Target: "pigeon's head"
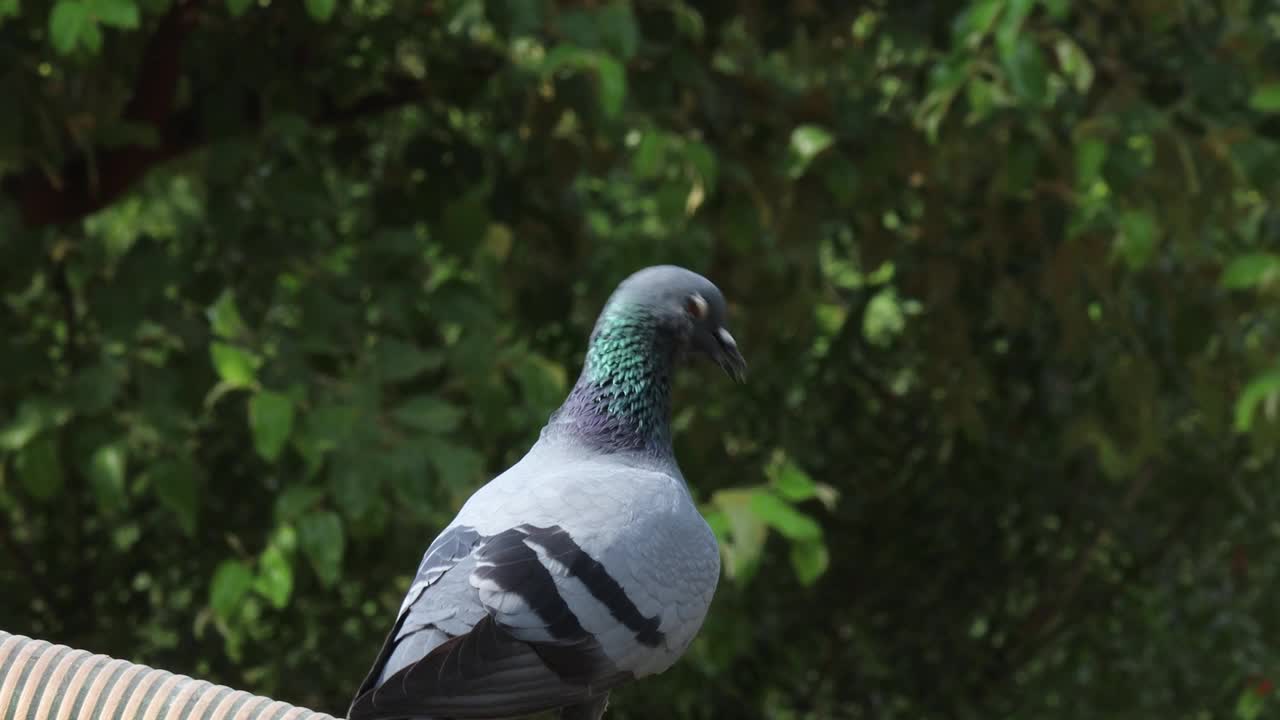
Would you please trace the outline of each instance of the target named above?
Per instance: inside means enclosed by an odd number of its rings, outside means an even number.
[[[690,350],[707,355],[737,382],[745,380],[746,363],[733,336],[727,328],[727,309],[723,295],[715,285],[703,276],[678,266],[665,265],[649,267],[636,272],[622,282],[609,300],[605,315],[611,310],[641,309],[663,326],[673,329],[683,352]]]

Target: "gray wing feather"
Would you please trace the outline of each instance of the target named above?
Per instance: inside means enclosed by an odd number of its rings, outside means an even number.
[[[625,672],[598,678],[586,685],[565,677],[551,668],[558,662],[554,652],[548,655],[540,648],[516,639],[498,627],[492,617],[486,616],[469,632],[440,644],[427,656],[392,675],[380,687],[357,698],[349,713],[350,720],[382,720],[407,717],[498,718],[521,716],[552,708],[586,702],[629,678]],[[572,648],[561,648],[575,656],[598,654],[599,650],[591,640],[583,640]]]
[[[458,526],[441,535],[428,550],[382,651],[348,711],[350,720],[380,720],[411,717],[491,718],[516,716],[588,701],[632,676],[616,668],[593,635],[583,629],[557,587],[554,577],[534,546],[545,547],[545,530],[523,526],[484,538],[472,529]]]

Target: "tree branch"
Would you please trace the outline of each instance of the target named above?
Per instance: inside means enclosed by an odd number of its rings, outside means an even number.
[[[4,179],[0,188],[16,202],[25,225],[33,228],[77,220],[112,203],[158,165],[199,148],[215,139],[199,125],[203,107],[198,104],[175,112],[178,85],[182,75],[181,54],[196,24],[199,0],[190,0],[174,6],[158,25],[148,41],[141,60],[133,94],[125,109],[121,119],[155,130],[156,142],[108,149],[94,148],[75,154],[53,175],[35,166]],[[325,98],[310,120],[315,125],[341,125],[420,102],[430,95],[427,84],[407,77],[390,77],[384,83],[385,89],[344,104]],[[480,89],[501,66],[500,58],[487,55],[468,66],[456,89]],[[255,109],[245,111],[244,128],[250,131],[260,129],[264,118]]]

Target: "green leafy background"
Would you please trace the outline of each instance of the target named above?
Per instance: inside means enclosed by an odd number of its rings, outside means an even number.
[[[424,547],[474,488],[520,456],[576,375],[593,317],[615,283],[642,265],[671,261],[703,271],[723,288],[752,376],[741,388],[700,363],[677,384],[677,453],[724,552],[725,575],[704,631],[675,670],[616,694],[612,718],[1260,718],[1278,712],[1270,688],[1280,668],[1280,495],[1273,495],[1280,469],[1280,8],[1270,1],[968,0],[964,2],[633,2],[514,0],[0,0],[0,337],[0,626],[341,713],[377,649]]]

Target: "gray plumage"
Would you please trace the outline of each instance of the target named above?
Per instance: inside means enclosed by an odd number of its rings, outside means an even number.
[[[560,707],[562,718],[598,719],[604,713],[610,690],[624,682],[667,670],[685,651],[704,621],[719,575],[719,555],[714,536],[698,512],[672,451],[669,421],[670,383],[676,367],[691,353],[707,354],[738,380],[746,366],[725,324],[725,302],[711,281],[680,267],[661,266],[642,270],[624,281],[606,304],[592,334],[582,374],[533,447],[519,462],[478,490],[428,548],[384,645],[348,712],[350,720],[389,720],[395,718],[509,718]]]

